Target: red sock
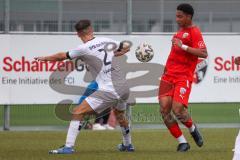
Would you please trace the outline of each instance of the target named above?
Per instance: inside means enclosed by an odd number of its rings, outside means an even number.
[[[192,119],[190,118],[185,122],[182,123],[188,128],[192,127],[193,123]]]
[[[182,134],[182,133],[181,129],[180,129],[178,124],[176,123],[172,125],[172,126],[168,128],[171,134],[176,138],[180,137]]]

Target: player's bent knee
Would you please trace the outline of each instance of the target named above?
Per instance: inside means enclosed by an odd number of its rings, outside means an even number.
[[[84,116],[87,115],[93,114],[94,112],[93,110],[88,103],[84,100],[81,104],[74,108],[72,113],[73,115],[73,119],[76,120],[83,120]]]
[[[166,115],[170,114],[171,110],[167,107],[165,106],[160,106],[160,113],[162,116],[166,116]]]
[[[164,122],[170,122],[174,119],[171,114],[172,113],[164,113],[163,115],[162,113],[162,118]]]
[[[175,115],[178,114],[179,114],[183,113],[185,108],[183,104],[179,103],[174,103],[176,104],[173,104],[172,110]]]
[[[72,115],[84,115],[85,113],[85,112],[81,106],[74,108],[72,113],[74,114]]]
[[[181,122],[186,121],[186,120],[188,116],[187,112],[185,112],[184,108],[181,108],[185,106],[178,106],[180,107],[175,107],[173,108],[173,112],[177,119],[181,121]]]
[[[128,121],[125,115],[125,112],[124,111],[120,111],[116,109],[114,109],[114,111],[116,118],[118,122],[121,127],[127,127],[128,125]]]

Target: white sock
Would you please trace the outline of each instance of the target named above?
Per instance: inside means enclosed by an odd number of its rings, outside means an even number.
[[[125,128],[126,127],[121,127],[123,138],[123,142],[124,146],[129,146],[127,145],[131,144],[131,139],[130,128],[129,127]]]
[[[80,121],[75,120],[71,120],[68,131],[67,135],[66,142],[65,146],[68,147],[73,147],[75,143],[77,137],[81,129],[82,125]]]
[[[181,143],[187,143],[187,142],[183,134],[181,136],[177,138],[178,142]]]
[[[194,132],[195,128],[195,125],[193,123],[192,125],[189,129],[188,127],[189,131],[190,132]]]

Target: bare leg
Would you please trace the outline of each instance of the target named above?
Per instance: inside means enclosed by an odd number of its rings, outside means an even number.
[[[183,135],[181,130],[176,120],[173,116],[171,112],[173,108],[173,102],[172,97],[168,96],[164,96],[166,97],[162,97],[159,99],[160,107],[160,111],[164,122],[167,127],[172,135],[173,136],[177,139],[180,144],[183,143],[188,143]]]
[[[173,102],[173,109],[172,107],[173,112],[178,119],[180,121],[188,128],[194,140],[199,147],[201,147],[203,144],[203,139],[199,131],[196,126],[196,124],[193,124],[192,118],[191,118],[190,114],[189,114],[187,109],[186,106],[181,103],[174,101]]]
[[[173,117],[171,113],[172,107],[172,97],[168,96],[164,96],[166,97],[161,97],[159,100],[160,108],[160,112],[162,116],[162,118],[164,122],[167,127],[168,128],[172,126],[172,125],[177,123],[177,122],[174,117]]]

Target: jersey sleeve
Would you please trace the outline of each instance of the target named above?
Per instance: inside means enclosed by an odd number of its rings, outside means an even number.
[[[198,29],[194,29],[192,33],[192,47],[195,48],[202,49],[206,49],[206,46],[204,41],[200,30]]]
[[[86,52],[83,46],[81,45],[79,46],[75,49],[73,49],[69,51],[68,50],[68,55],[67,55],[69,59],[72,59],[83,56]]]

